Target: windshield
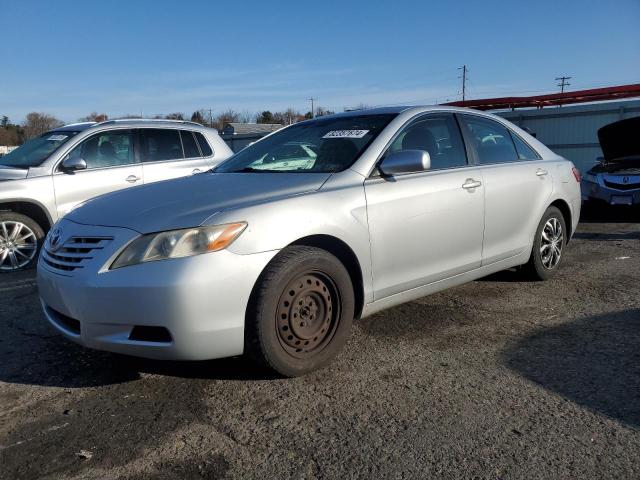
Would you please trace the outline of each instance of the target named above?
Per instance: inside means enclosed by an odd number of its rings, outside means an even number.
[[[359,156],[396,115],[392,114],[349,116],[319,119],[298,124],[282,130],[244,149],[216,168],[215,172],[226,173],[249,172],[321,172],[328,173],[341,171],[351,166]]]
[[[1,158],[0,159],[0,165],[21,168],[27,168],[41,165],[55,150],[65,143],[79,132],[75,131],[63,131],[57,132],[53,131],[44,134],[28,141],[24,144]]]

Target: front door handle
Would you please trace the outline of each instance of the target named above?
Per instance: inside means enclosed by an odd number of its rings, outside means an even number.
[[[137,176],[133,175],[129,175],[126,179],[126,181],[130,183],[134,183],[140,180],[141,178]]]
[[[473,189],[481,186],[483,184],[479,181],[475,180],[471,178],[468,178],[462,186],[462,188],[467,189]]]
[[[548,171],[540,168],[538,168],[536,172],[536,175],[539,176],[544,176],[548,174]]]
[[[199,168],[195,168],[192,172],[192,174],[196,174],[201,173],[201,170]]]

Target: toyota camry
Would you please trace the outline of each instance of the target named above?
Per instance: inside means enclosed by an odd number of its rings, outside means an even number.
[[[504,269],[519,267],[533,279],[547,280],[557,272],[578,221],[581,200],[579,174],[573,165],[516,126],[495,115],[465,109],[437,106],[380,108],[327,116],[298,123],[271,134],[236,154],[210,172],[107,194],[82,204],[56,223],[48,235],[38,261],[38,280],[42,305],[47,320],[64,336],[86,347],[157,359],[200,360],[247,354],[284,376],[297,376],[325,365],[339,353],[348,338],[352,320]]]

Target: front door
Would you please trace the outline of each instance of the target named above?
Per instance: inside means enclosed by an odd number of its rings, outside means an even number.
[[[87,169],[70,172],[64,172],[59,165],[53,177],[58,217],[61,218],[78,204],[86,200],[109,192],[143,184],[143,170],[135,155],[134,148],[133,135],[131,129],[116,129],[97,133],[86,139],[72,150],[66,157],[76,157],[84,159],[87,165]]]
[[[464,146],[457,121],[452,114],[437,113],[420,116],[405,127],[391,144],[387,152],[403,150],[426,150],[431,157],[431,169],[423,172],[386,177],[375,176],[365,181],[365,188],[371,245],[374,294],[376,300],[478,268],[481,262],[484,216],[484,187],[479,167],[468,164]]]

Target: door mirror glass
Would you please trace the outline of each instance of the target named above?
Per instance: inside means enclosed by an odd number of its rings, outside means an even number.
[[[79,157],[74,157],[68,156],[62,163],[62,170],[70,172],[70,171],[87,170],[87,162],[83,158]]]
[[[401,150],[387,155],[383,160],[379,167],[380,171],[385,175],[395,175],[419,172],[429,170],[431,166],[431,161],[429,153],[423,150]]]

